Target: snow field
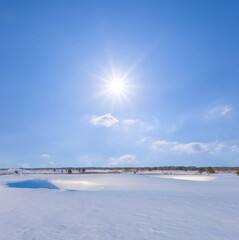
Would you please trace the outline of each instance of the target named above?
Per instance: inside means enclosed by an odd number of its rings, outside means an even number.
[[[0,176],[0,240],[26,240],[33,239],[37,240],[60,239],[108,240],[112,239],[125,240],[141,240],[145,239],[156,240],[201,240],[205,239],[216,240],[239,240],[239,207],[238,203],[239,195],[239,176],[218,176],[208,179],[209,176],[198,176],[202,179],[176,179],[153,176],[142,176],[124,174],[120,175],[80,175],[76,176],[58,175]],[[34,179],[41,179],[51,183],[60,189],[45,189],[11,188],[6,185],[10,182],[17,182]]]

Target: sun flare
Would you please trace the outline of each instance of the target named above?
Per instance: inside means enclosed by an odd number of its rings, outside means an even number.
[[[130,104],[132,104],[130,97],[132,97],[135,86],[133,83],[133,79],[130,75],[132,69],[122,73],[123,72],[118,71],[114,68],[113,68],[109,71],[104,71],[104,72],[103,76],[95,76],[101,81],[100,85],[101,91],[99,91],[98,96],[104,96],[104,100],[107,101],[105,100],[111,101],[113,106],[116,103],[122,103],[125,101],[129,103]]]
[[[109,82],[108,87],[109,92],[116,95],[120,95],[124,93],[126,91],[127,87],[125,83],[123,81],[119,80],[115,79],[117,80],[111,80],[113,81]]]

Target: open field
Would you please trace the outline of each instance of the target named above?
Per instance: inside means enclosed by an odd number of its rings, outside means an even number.
[[[182,240],[192,239],[199,240],[205,239],[216,240],[237,240],[239,236],[238,224],[239,220],[239,207],[238,203],[239,195],[239,177],[234,175],[192,176],[158,176],[146,176],[130,174],[104,175],[59,175],[45,174],[35,175],[8,175],[0,177],[0,232],[2,240],[26,240],[33,239],[37,240],[58,239],[100,239],[139,240],[143,239]]]

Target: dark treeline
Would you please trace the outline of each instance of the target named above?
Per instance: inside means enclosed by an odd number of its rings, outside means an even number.
[[[203,168],[203,169],[212,168],[210,167],[205,167],[187,166],[164,166],[160,167],[142,167],[122,168],[110,168],[114,170],[125,169],[129,169],[146,170],[152,171],[159,170],[177,170],[192,171],[196,171]],[[235,171],[239,170],[239,167],[213,167],[214,170],[219,171]]]
[[[54,170],[52,169],[65,170],[69,169],[76,170],[100,170],[126,170],[124,169],[132,170],[136,169],[139,171],[146,171],[165,170],[177,170],[192,171],[196,171],[203,168],[208,168],[208,166],[204,167],[188,166],[163,166],[159,167],[113,167],[115,168],[107,167],[73,167],[53,168],[22,168],[20,169],[31,170]],[[221,166],[223,167],[213,167],[214,170],[219,171],[238,171],[239,169],[239,167],[225,167]],[[1,170],[8,170],[6,169],[0,169]]]

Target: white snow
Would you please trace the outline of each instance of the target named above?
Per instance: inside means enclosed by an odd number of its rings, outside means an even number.
[[[161,178],[176,179],[180,180],[195,181],[211,181],[215,179],[216,179],[216,177],[208,176],[192,175],[179,176],[175,175],[174,176],[170,175],[171,176],[160,176]]]
[[[227,176],[219,175],[213,176],[183,176],[179,179],[164,177],[123,174],[111,175],[51,175],[36,174],[32,175],[10,175],[0,176],[0,240],[48,240],[52,239],[71,240],[147,240],[209,240],[239,240],[239,207],[238,203],[239,195],[239,177],[231,175]],[[12,188],[8,187],[6,183],[40,179],[54,184],[59,190],[48,189]]]
[[[93,181],[81,180],[65,180],[58,179],[54,180],[51,180],[51,183],[58,187],[58,188],[68,190],[99,190],[103,189],[103,185],[102,185],[99,183]]]

